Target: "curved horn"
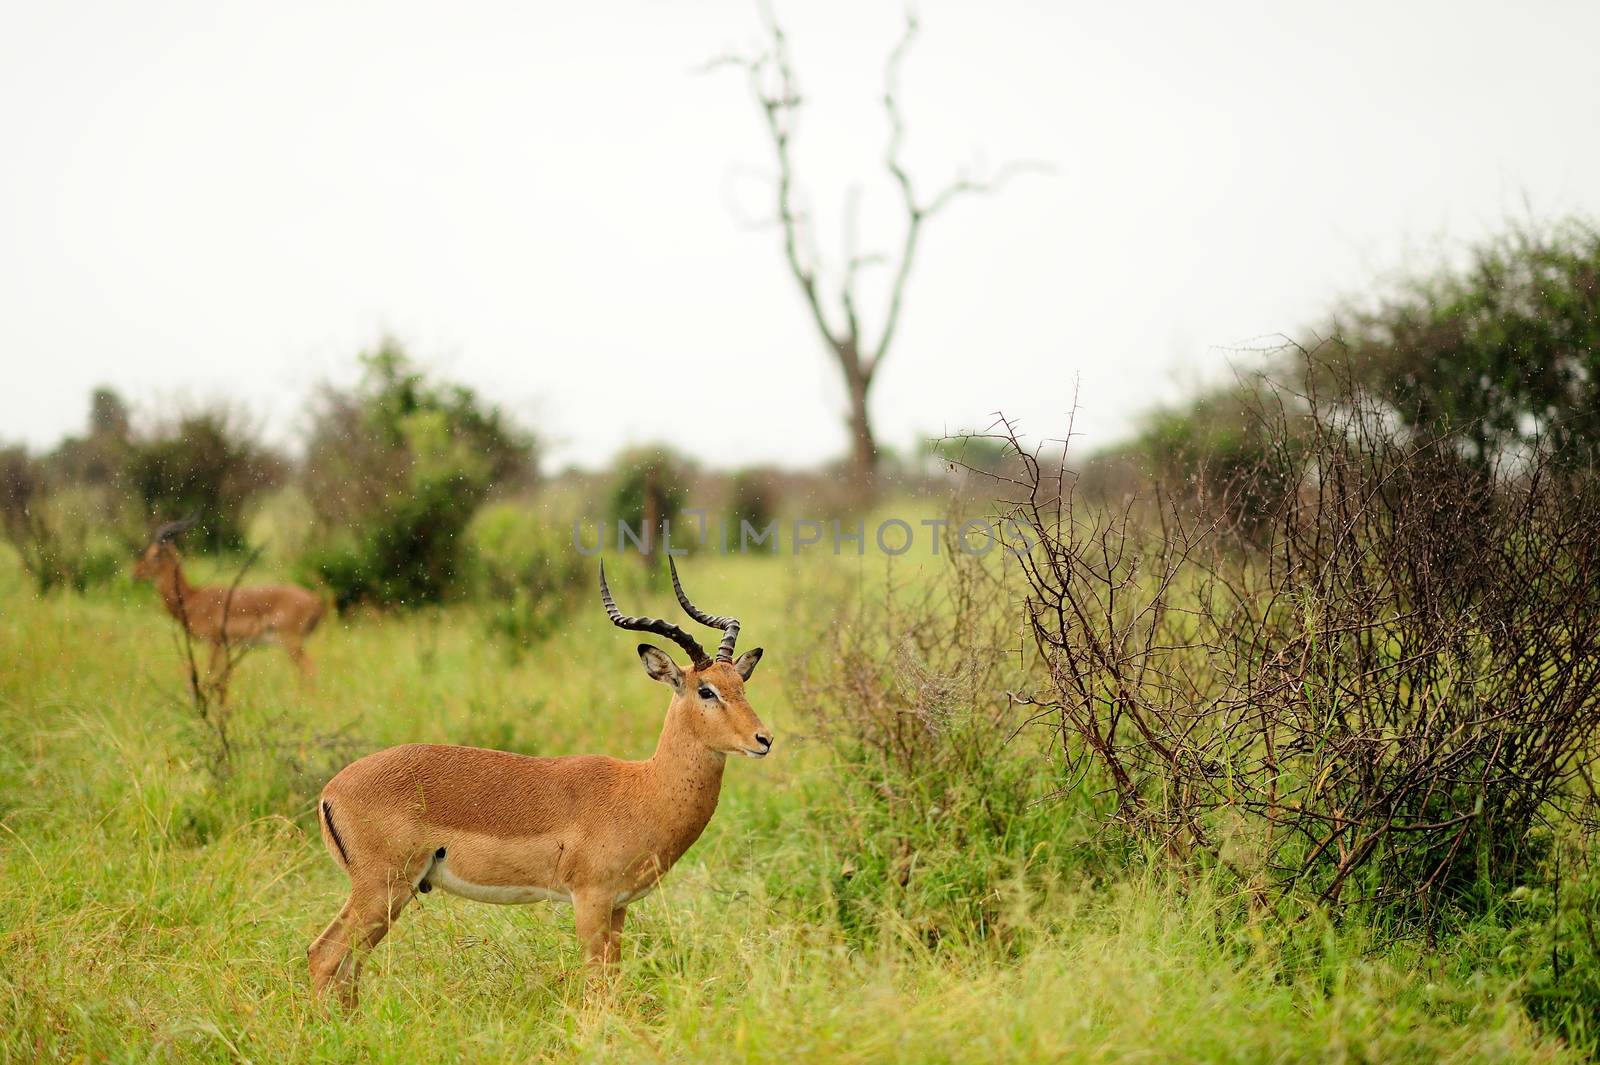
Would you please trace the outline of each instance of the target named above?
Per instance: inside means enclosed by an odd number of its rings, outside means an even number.
[[[152,536],[151,543],[161,543],[170,541],[195,525],[198,520],[198,514],[192,514],[183,519],[167,523],[156,529]]]
[[[698,609],[690,602],[682,588],[673,559],[669,555],[668,560],[674,590],[680,604],[689,616],[702,624],[723,630],[724,634],[716,658],[719,662],[731,662],[733,652],[740,629],[740,623],[737,619],[727,616],[710,615]]]
[[[699,669],[712,663],[701,644],[683,629],[662,619],[627,616],[622,614],[616,605],[607,584],[602,559],[599,578],[602,603],[613,624],[622,629],[650,632],[670,639],[690,655],[694,668]]]

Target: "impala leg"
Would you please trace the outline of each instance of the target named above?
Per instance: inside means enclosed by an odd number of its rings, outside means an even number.
[[[576,929],[579,940],[583,948],[590,990],[606,987],[614,971],[620,952],[620,933],[622,925],[623,911],[613,907],[610,894],[575,898],[574,907]]]
[[[299,637],[285,635],[282,639],[282,643],[287,654],[299,670],[302,680],[308,682],[314,678],[315,668],[311,658],[307,654]]]
[[[343,1007],[352,1008],[356,1005],[361,962],[364,955],[380,943],[409,899],[409,892],[403,887],[353,885],[351,894],[339,913],[308,950],[308,958],[314,991],[318,998],[325,998],[331,991],[337,991]]]
[[[333,977],[341,962],[346,938],[344,930],[354,910],[352,894],[334,918],[308,948],[308,958],[314,993],[319,998],[325,997]]]
[[[212,669],[209,665],[205,672],[201,670],[192,653],[187,659],[180,658],[178,664],[179,669],[192,696],[198,697],[203,693],[204,687],[208,683],[212,673]],[[215,649],[213,649],[210,661],[215,663]]]
[[[610,939],[609,943],[610,959],[613,963],[620,961],[621,937],[626,914],[626,907],[617,907],[612,912],[610,918]]]

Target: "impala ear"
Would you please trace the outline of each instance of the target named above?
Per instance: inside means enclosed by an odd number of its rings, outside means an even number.
[[[665,652],[649,644],[639,644],[637,650],[647,674],[654,680],[671,684],[674,689],[681,692],[683,688],[683,672]]]
[[[734,668],[739,674],[743,680],[748,680],[753,673],[763,654],[763,648],[756,648],[742,654],[734,663]]]

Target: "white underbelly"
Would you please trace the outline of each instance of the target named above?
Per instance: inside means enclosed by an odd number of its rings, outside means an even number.
[[[649,894],[655,889],[656,885],[652,884],[639,890],[619,892],[615,899],[615,905],[619,906],[627,904],[637,900]]]
[[[487,885],[473,883],[462,879],[451,871],[447,865],[439,864],[434,867],[427,877],[433,885],[449,893],[477,901],[496,904],[525,904],[540,901],[572,902],[570,893],[563,889],[555,889],[534,885]]]

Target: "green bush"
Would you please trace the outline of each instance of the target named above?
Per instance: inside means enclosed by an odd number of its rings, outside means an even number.
[[[592,577],[589,561],[572,548],[569,523],[553,522],[526,507],[508,503],[485,507],[469,530],[482,599],[487,603],[484,616],[486,631],[500,640],[513,658],[553,634],[578,601]]]
[[[1344,307],[1323,329],[1335,339],[1303,347],[1289,343],[1266,363],[1271,376],[1293,384],[1286,390],[1258,383],[1210,389],[1184,405],[1149,414],[1134,442],[1096,457],[1090,482],[1124,489],[1144,478],[1126,476],[1130,463],[1180,497],[1204,501],[1247,533],[1258,532],[1283,501],[1283,492],[1296,477],[1297,449],[1269,448],[1261,430],[1263,409],[1319,391],[1331,395],[1359,390],[1365,402],[1377,402],[1414,440],[1447,433],[1463,456],[1487,468],[1504,456],[1542,448],[1564,465],[1584,465],[1600,457],[1600,230],[1580,221],[1542,227],[1521,227],[1473,249],[1467,267],[1407,281],[1373,305]]]
[[[34,465],[19,449],[0,453],[0,521],[4,534],[40,595],[61,589],[81,594],[110,582],[125,564],[125,553],[97,520],[87,490],[70,488],[45,494],[33,471]]]
[[[67,437],[42,461],[48,476],[55,483],[94,486],[116,492],[122,491],[134,438],[130,411],[126,403],[116,391],[107,387],[99,387],[91,391],[89,413],[84,435]]]
[[[1109,488],[1154,485],[1169,499],[1197,507],[1252,539],[1264,533],[1279,512],[1295,481],[1298,444],[1293,438],[1273,440],[1265,431],[1264,410],[1277,400],[1266,393],[1264,381],[1207,391],[1183,407],[1161,409],[1147,416],[1136,440],[1117,450],[1096,455],[1089,483],[1105,497]],[[1138,472],[1131,477],[1110,471],[1131,464]]]
[[[691,467],[688,460],[664,446],[630,450],[619,455],[614,464],[616,471],[609,508],[612,521],[625,525],[648,546],[646,553],[653,555],[659,539],[661,522],[675,522],[687,498]],[[688,546],[692,536],[674,535],[674,546]],[[649,540],[644,541],[648,530]]]
[[[35,462],[24,448],[13,446],[0,449],[0,518],[9,524],[25,517],[29,504],[40,492],[42,477]]]
[[[308,575],[328,585],[340,609],[361,602],[382,606],[414,606],[442,601],[462,593],[471,573],[470,546],[464,533],[476,512],[498,485],[529,478],[533,469],[534,441],[493,405],[482,402],[469,388],[432,381],[391,341],[363,358],[364,377],[353,391],[328,389],[314,427],[304,480],[306,495],[325,532],[302,558]]]
[[[284,463],[252,439],[234,415],[220,408],[186,414],[173,423],[128,445],[123,482],[150,522],[166,521],[192,513],[201,520],[186,537],[186,547],[203,552],[236,551],[245,547],[246,508],[252,497],[282,480]]]
[[[727,525],[730,537],[737,539],[742,522],[747,522],[753,529],[764,529],[776,516],[779,500],[775,474],[769,471],[745,470],[733,475],[729,488],[729,514]]]
[[[445,482],[418,484],[414,494],[396,497],[369,526],[344,531],[312,547],[304,557],[306,566],[330,588],[339,609],[363,602],[381,606],[412,606],[443,601],[459,590],[470,559],[463,534],[472,511],[463,509],[461,497]]]
[[[1351,372],[1370,393],[1388,405],[1403,424],[1421,432],[1453,431],[1466,443],[1472,458],[1489,463],[1502,450],[1529,446],[1537,440],[1573,461],[1586,462],[1600,454],[1600,230],[1586,223],[1573,221],[1544,227],[1524,226],[1472,249],[1467,267],[1409,281],[1374,307],[1346,309],[1335,317],[1330,328],[1348,350],[1339,368]]]

